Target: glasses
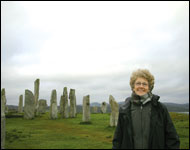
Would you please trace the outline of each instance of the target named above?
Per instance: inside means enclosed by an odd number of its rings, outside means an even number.
[[[134,84],[137,86],[141,86],[142,84],[143,87],[147,87],[149,85],[147,83],[143,82],[144,83],[138,82]]]

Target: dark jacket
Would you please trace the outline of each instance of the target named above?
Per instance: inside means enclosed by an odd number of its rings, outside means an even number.
[[[151,101],[151,109],[150,124],[149,141],[148,148],[151,149],[178,149],[180,145],[179,137],[178,137],[177,133],[170,116],[167,109],[162,103],[158,102],[158,101],[160,97],[156,95],[153,95]],[[119,115],[118,122],[115,132],[113,140],[113,149],[134,149],[133,130],[131,114],[131,109],[130,111],[131,105],[131,97],[130,97],[126,99],[125,104],[120,107],[119,111]]]
[[[131,108],[131,113],[132,123],[133,131],[134,149],[148,149],[149,136],[150,130],[150,125],[151,107],[151,97],[144,98],[146,97],[144,96],[138,96],[138,99],[133,96],[132,95],[131,105],[130,110]]]

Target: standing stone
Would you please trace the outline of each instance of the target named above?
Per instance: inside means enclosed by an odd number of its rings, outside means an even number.
[[[6,115],[9,111],[9,109],[7,105],[5,107],[5,113]]]
[[[3,105],[1,106],[2,108],[3,113],[5,114],[6,108],[6,101],[7,103],[6,97],[5,88],[3,88],[1,92],[1,100]]]
[[[69,97],[70,101],[70,115],[69,113],[70,117],[71,118],[77,117],[76,116],[76,102],[75,89],[70,89]]]
[[[46,112],[47,105],[47,101],[43,99],[40,99],[38,102],[38,106],[37,113],[38,115],[43,114],[47,113]]]
[[[107,105],[106,102],[102,102],[101,107],[101,111],[103,114],[106,113],[107,109]]]
[[[61,118],[63,118],[63,96],[62,94],[60,98],[60,102],[59,113],[61,114]]]
[[[50,119],[57,119],[58,118],[57,113],[58,113],[57,102],[57,94],[55,88],[53,91],[52,89],[50,104]]]
[[[68,118],[69,116],[68,100],[68,98],[67,87],[64,87],[63,96],[61,96],[60,103],[60,108],[61,118]]]
[[[83,99],[83,116],[82,121],[85,122],[89,122],[90,120],[90,96],[88,95],[86,96],[84,96]]]
[[[111,108],[110,122],[110,126],[113,127],[113,126],[117,126],[119,111],[119,107],[118,103],[117,103],[112,95],[109,96],[109,101]]]
[[[35,107],[35,111],[37,111],[38,104],[39,94],[39,90],[40,80],[38,79],[36,79],[34,83],[34,95]]]
[[[20,95],[19,98],[19,104],[18,109],[18,113],[23,113],[23,95]]]
[[[92,109],[93,114],[94,113],[98,113],[98,107],[97,106],[93,106]]]
[[[77,112],[77,107],[76,100],[75,89],[74,92],[74,114],[76,118]]]
[[[33,119],[35,114],[35,106],[34,97],[33,93],[29,90],[25,90],[25,98],[24,113],[24,118],[27,119]]]
[[[1,91],[1,149],[5,149],[5,137],[6,133],[5,130],[6,132],[5,123],[5,112],[6,100],[5,91],[4,87]]]

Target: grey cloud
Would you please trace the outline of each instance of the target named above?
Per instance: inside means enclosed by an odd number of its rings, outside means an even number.
[[[32,53],[36,52],[36,54],[39,50],[41,44],[51,36],[50,34],[32,26],[29,23],[29,19],[27,15],[27,13],[24,8],[20,6],[18,2],[3,2],[2,5],[2,33],[1,33],[3,38],[2,38],[1,42],[2,52],[2,58],[3,62],[7,62],[12,61],[12,58],[17,55],[23,53],[21,54],[26,54],[33,55]],[[34,59],[33,62],[35,62],[39,61],[37,57],[35,61]],[[27,62],[22,62],[26,64]],[[32,61],[28,62],[28,63],[32,63],[30,62]],[[13,63],[15,63],[14,60]]]
[[[52,89],[56,89],[58,97],[57,98],[58,102],[65,86],[68,88],[68,93],[70,88],[76,89],[77,101],[78,104],[82,104],[82,99],[84,95],[91,94],[91,102],[97,101],[101,102],[105,99],[107,103],[110,94],[114,96],[117,101],[124,101],[125,98],[131,95],[131,91],[129,83],[131,72],[128,70],[121,72],[117,72],[110,74],[101,75],[97,76],[93,75],[76,76],[68,75],[46,76],[21,76],[16,74],[16,70],[14,73],[14,67],[10,68],[3,65],[2,69],[1,86],[5,88],[7,94],[8,104],[12,103],[17,105],[19,95],[24,93],[24,89],[29,89],[33,91],[34,87],[34,82],[36,78],[40,78],[40,98],[45,98],[49,102],[50,97]],[[161,96],[161,101],[179,102],[183,103],[188,102],[189,98],[189,94],[188,90],[189,84],[188,70],[183,68],[188,64],[182,61],[182,64],[178,63],[176,65],[172,65],[169,63],[154,62],[150,70],[155,77],[155,86],[152,92]],[[136,63],[144,63],[140,61]]]

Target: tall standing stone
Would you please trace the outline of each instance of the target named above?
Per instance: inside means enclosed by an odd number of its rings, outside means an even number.
[[[58,113],[57,102],[57,94],[55,88],[53,91],[52,89],[50,104],[50,119],[57,119],[58,118],[57,113]]]
[[[64,87],[63,95],[61,96],[60,103],[60,108],[61,118],[68,118],[69,116],[68,100],[68,98],[67,87]]]
[[[19,98],[19,104],[18,109],[18,113],[23,113],[23,95],[20,95]]]
[[[5,113],[6,115],[9,111],[9,109],[7,105],[5,107]]]
[[[70,113],[69,111],[70,118],[72,118],[76,117],[76,100],[75,89],[70,89],[69,97],[70,101]]]
[[[37,111],[38,103],[39,96],[39,92],[40,80],[38,79],[36,79],[34,83],[34,95],[35,107],[35,111]]]
[[[62,94],[60,98],[60,102],[59,113],[61,114],[61,118],[65,118],[63,116],[63,96]]]
[[[34,97],[33,93],[29,90],[25,90],[25,98],[24,113],[24,118],[27,119],[33,119],[35,114],[35,106]]]
[[[119,111],[119,107],[118,103],[117,103],[112,95],[109,96],[109,101],[111,108],[110,122],[110,126],[113,127],[113,126],[117,126]]]
[[[85,122],[89,122],[90,120],[90,96],[88,95],[86,96],[84,96],[83,99],[83,114],[82,121]]]
[[[4,87],[1,91],[1,100],[3,105],[1,106],[2,108],[3,113],[5,114],[6,108],[6,101],[7,103],[6,96],[5,89]]]
[[[107,109],[107,105],[106,102],[102,102],[101,107],[101,111],[103,114],[106,113]]]
[[[5,91],[4,87],[1,91],[1,149],[5,149],[5,134],[6,136],[5,129],[6,131],[5,126],[5,114],[6,100]]]
[[[47,113],[46,112],[47,105],[47,101],[43,99],[40,99],[38,102],[38,106],[37,113],[38,115],[43,114]]]

